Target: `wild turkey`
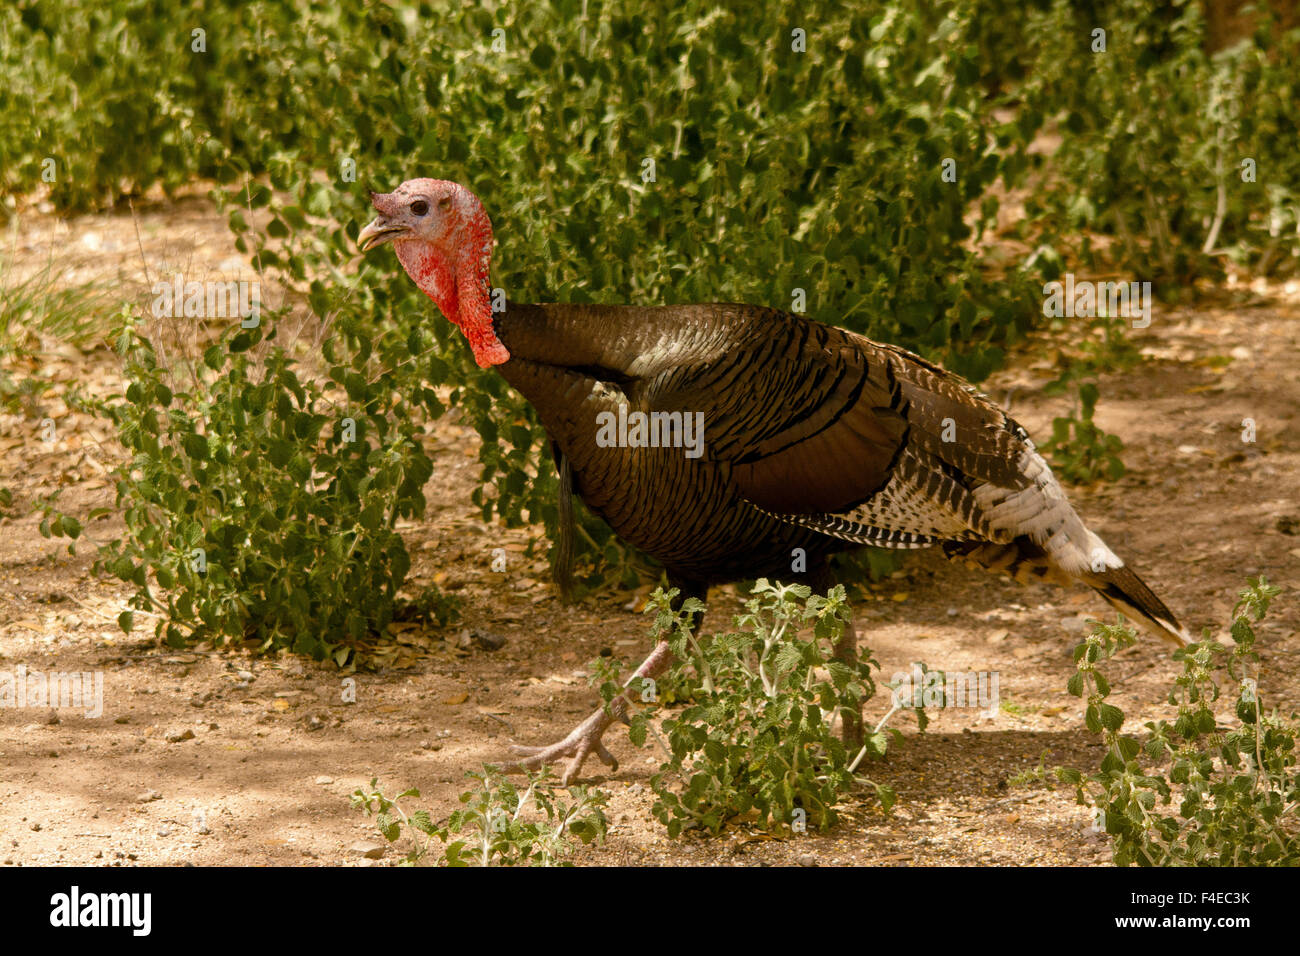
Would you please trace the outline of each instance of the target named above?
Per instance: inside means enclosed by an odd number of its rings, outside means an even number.
[[[903,549],[940,545],[948,555],[1024,580],[1082,581],[1147,630],[1180,644],[1188,637],[1171,612],[1078,517],[1024,429],[963,380],[903,349],[773,309],[730,304],[653,307],[513,303],[494,316],[490,299],[491,224],[477,196],[454,182],[416,178],[371,199],[380,215],[357,236],[363,252],[390,241],[410,277],[465,334],[480,367],[493,366],[535,406],[577,494],[623,538],[660,561],[682,596],[704,598],[708,585],[761,576],[830,586],[827,557],[860,544]],[[607,725],[627,712],[621,697],[610,714],[599,710],[557,745],[515,749],[529,768],[568,756],[567,782],[591,752],[617,766],[599,740]],[[671,660],[667,644],[659,645],[635,673],[653,677]],[[611,442],[611,421],[626,422],[639,412],[641,431]],[[852,659],[857,640],[850,627],[836,654]],[[687,428],[702,420],[704,441],[694,450]]]

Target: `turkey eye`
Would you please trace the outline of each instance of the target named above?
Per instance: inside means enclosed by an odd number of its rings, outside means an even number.
[[[418,216],[423,216],[427,214],[429,210],[429,206],[427,202],[423,200],[417,200],[411,204],[410,208],[411,212]]]

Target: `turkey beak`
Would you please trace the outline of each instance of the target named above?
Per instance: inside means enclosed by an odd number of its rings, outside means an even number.
[[[407,231],[407,227],[390,221],[385,217],[381,215],[364,227],[358,235],[357,240],[358,247],[364,252],[393,240]]]

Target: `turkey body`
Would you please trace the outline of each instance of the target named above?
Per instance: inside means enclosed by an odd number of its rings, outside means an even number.
[[[503,312],[494,311],[489,273],[493,242],[492,225],[478,196],[452,181],[418,177],[370,198],[379,215],[357,234],[362,252],[390,242],[409,277],[463,333],[479,367],[495,367],[536,409],[576,494],[622,538],[663,563],[681,608],[687,598],[706,598],[708,585],[761,576],[802,581],[822,593],[833,583],[826,560],[837,552],[867,544],[901,549],[941,545],[947,555],[1022,580],[1082,581],[1146,629],[1181,645],[1188,637],[1169,610],[1078,516],[1024,430],[963,380],[902,349],[781,311],[746,305],[621,306],[507,303]],[[614,720],[626,720],[632,702],[625,692],[600,707],[562,740],[547,747],[516,747],[514,769],[534,770],[561,758],[569,761],[562,779],[567,785],[591,753],[617,767],[600,738]],[[662,638],[624,686],[659,675],[673,658],[669,640]],[[856,635],[849,620],[834,648],[839,661],[856,663]],[[862,717],[847,707],[841,715],[844,738],[861,742]],[[694,605],[692,627],[699,631],[701,605]]]
[[[777,310],[726,304],[650,308],[588,305],[508,305],[494,320],[495,332],[512,357],[497,368],[535,407],[553,443],[572,466],[575,492],[622,537],[661,562],[674,582],[694,594],[714,583],[761,576],[823,580],[826,557],[863,544],[899,549],[942,545],[948,555],[1025,580],[1082,581],[1151,630],[1176,639],[1182,630],[1166,607],[1080,520],[1023,428],[964,381],[905,350]],[[703,425],[697,458],[681,447],[629,447],[600,441],[601,422],[635,414],[693,416]]]

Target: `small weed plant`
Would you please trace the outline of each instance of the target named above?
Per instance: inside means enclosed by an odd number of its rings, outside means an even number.
[[[459,796],[462,806],[441,824],[435,823],[426,810],[405,811],[399,802],[420,797],[418,789],[411,788],[390,799],[378,789],[378,778],[372,778],[367,788],[359,788],[352,795],[353,806],[374,819],[378,830],[391,845],[397,843],[405,833],[411,846],[400,862],[406,866],[437,864],[454,867],[477,866],[569,866],[568,857],[577,842],[585,844],[603,840],[608,826],[603,809],[607,796],[601,791],[579,785],[561,789],[549,773],[530,774],[522,791],[494,767],[485,766],[482,771],[466,773],[477,785]],[[435,853],[435,838],[441,845],[441,853]]]

